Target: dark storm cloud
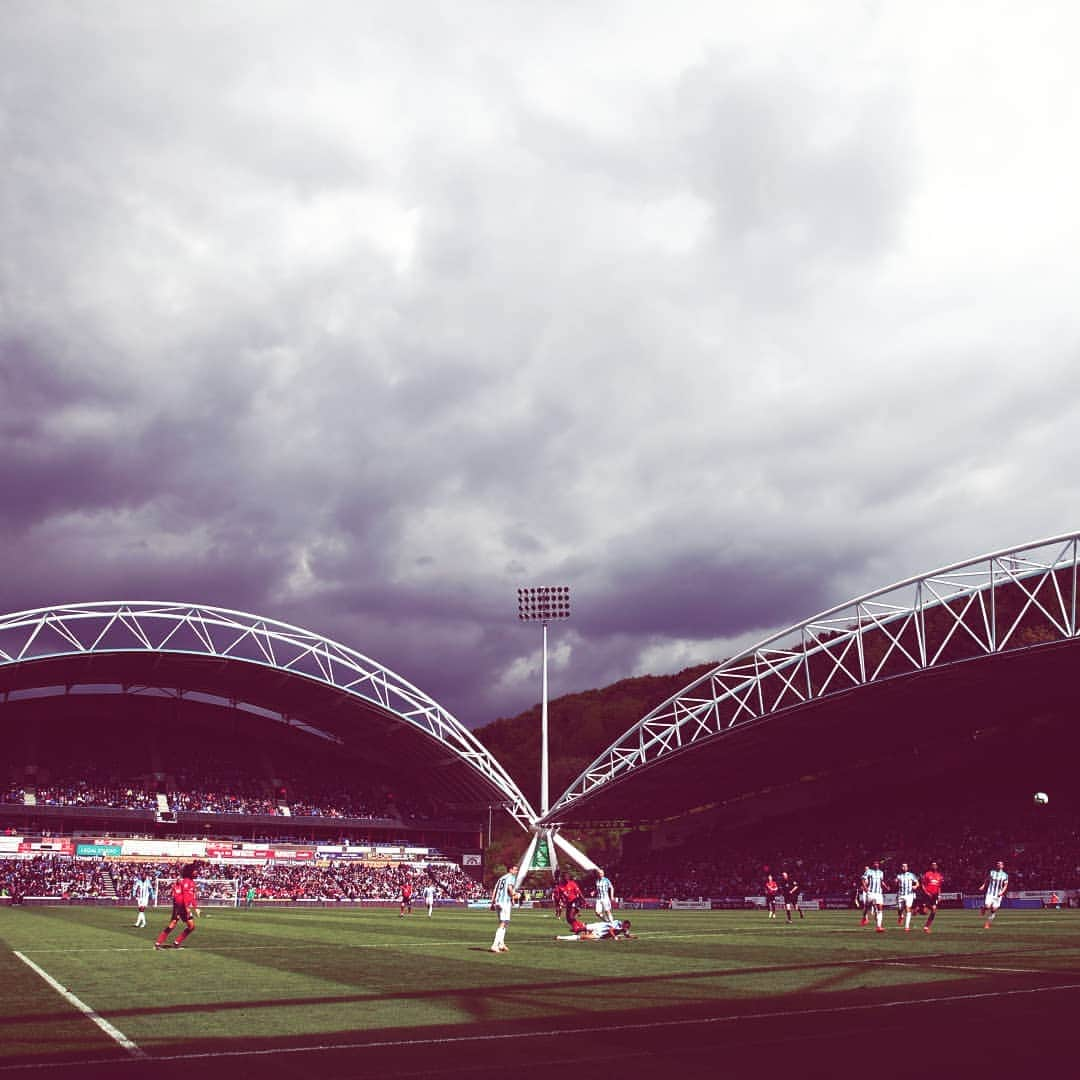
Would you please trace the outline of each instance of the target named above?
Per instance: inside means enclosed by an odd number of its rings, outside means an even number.
[[[1068,529],[1078,334],[1072,304],[1071,143],[1028,122],[1051,116],[1046,47],[1001,16],[1023,64],[983,72],[1001,96],[1031,105],[993,118],[952,79],[948,24],[930,41],[900,18],[859,6],[803,23],[766,13],[625,4],[566,13],[468,4],[450,16],[423,4],[378,13],[330,3],[322,20],[297,5],[270,3],[255,21],[233,5],[195,4],[179,18],[163,4],[116,4],[107,18],[79,7],[14,4],[0,42],[0,234],[0,480],[8,610],[74,599],[155,598],[218,604],[300,624],[384,662],[473,725],[529,707],[539,695],[537,628],[516,623],[516,586],[564,582],[574,587],[575,615],[553,635],[552,683],[559,693],[708,661],[870,588],[981,551]],[[1036,177],[1045,213],[1030,210]],[[1025,156],[1003,154],[1023,134]]]
[[[58,357],[48,342],[36,342],[16,337],[0,340],[0,398],[3,402],[4,437],[21,437],[36,433],[46,412],[88,399],[101,405],[108,398],[109,388],[98,384],[91,374],[80,372],[77,366]]]
[[[17,337],[0,340],[0,436],[3,440],[5,464],[0,474],[0,500],[5,508],[0,529],[7,533],[50,514],[100,506],[121,506],[140,499],[138,470],[118,452],[115,438],[124,404],[124,389],[81,369],[67,344],[46,340],[38,342]]]
[[[711,549],[670,554],[659,567],[647,559],[645,551],[636,553],[637,565],[620,565],[604,594],[581,596],[575,627],[586,635],[625,634],[655,638],[674,636],[707,640],[790,624],[826,608],[836,560],[826,553],[812,552],[813,563],[797,550],[725,556],[724,552]]]

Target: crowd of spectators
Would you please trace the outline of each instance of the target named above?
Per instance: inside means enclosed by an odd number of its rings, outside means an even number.
[[[851,896],[863,869],[876,858],[891,876],[905,860],[919,873],[935,860],[946,874],[946,890],[975,893],[998,858],[1006,863],[1012,891],[1080,888],[1080,818],[1067,813],[1058,815],[1044,809],[992,812],[985,804],[969,807],[906,809],[902,812],[835,817],[815,813],[738,833],[720,830],[703,833],[678,846],[623,858],[614,869],[619,895],[681,899],[759,896],[766,875],[786,870],[804,884],[806,896]]]
[[[1080,814],[1042,809],[994,814],[985,807],[966,814],[963,807],[911,809],[901,813],[827,815],[823,812],[778,820],[736,833],[719,829],[697,833],[677,846],[634,853],[629,845],[609,869],[619,896],[667,899],[734,899],[760,895],[765,874],[787,870],[803,883],[805,898],[852,896],[864,866],[877,858],[891,877],[905,860],[919,873],[936,860],[946,877],[946,891],[974,894],[997,859],[1005,861],[1011,891],[1040,890],[1077,891],[1080,887]],[[371,866],[358,859],[334,858],[317,863],[276,860],[261,864],[234,864],[223,860],[200,864],[200,877],[238,880],[241,893],[251,886],[264,899],[397,899],[407,879],[418,895],[430,879],[442,897],[458,900],[484,897],[484,888],[455,866],[438,864],[422,869],[407,865]],[[0,859],[0,886],[27,895],[82,897],[115,895],[127,898],[136,872],[171,878],[179,866],[160,862],[139,864],[109,859],[81,859],[51,854],[24,860]],[[588,875],[578,875],[588,889]]]
[[[366,865],[357,860],[337,859],[324,864],[284,862],[254,864],[198,863],[197,874],[203,881],[236,882],[235,894],[242,898],[252,886],[257,898],[265,900],[399,900],[404,884],[410,883],[417,898],[429,883],[435,886],[438,899],[462,901],[486,897],[486,889],[452,863],[432,863],[421,869],[411,865]],[[115,898],[122,901],[130,900],[135,878],[149,876],[159,883],[158,904],[171,903],[170,884],[179,873],[180,863],[156,861],[131,862],[39,854],[29,859],[0,859],[0,890],[9,897],[86,898]],[[232,887],[203,888],[203,899],[224,899],[234,894]]]
[[[398,815],[384,806],[381,810],[375,807],[376,800],[369,795],[342,790],[317,797],[288,797],[288,804],[293,816],[340,818],[365,818],[372,819]]]
[[[134,810],[155,808],[157,804],[156,795],[140,784],[92,784],[85,782],[74,783],[46,784],[38,785],[33,792],[36,804],[42,806],[68,806]],[[22,796],[18,801],[24,801]]]
[[[40,896],[74,900],[109,895],[109,878],[103,860],[80,860],[58,855],[41,855],[25,861],[0,857],[0,893],[15,900],[28,896]]]
[[[160,793],[173,812],[239,815],[286,816],[301,818],[389,820],[425,820],[437,815],[437,809],[408,799],[401,805],[382,796],[370,786],[347,787],[344,782],[323,792],[314,784],[308,791],[282,785],[276,792],[272,781],[257,781],[238,772],[201,774],[187,769],[174,776],[142,777],[124,781],[97,782],[81,778],[12,783],[4,787],[1,802],[10,805],[28,805],[38,806],[130,810],[158,810]]]
[[[452,864],[429,865],[424,870],[406,866],[381,866],[366,865],[358,861],[338,860],[325,867],[299,864],[277,863],[260,867],[237,868],[244,888],[254,885],[257,897],[268,899],[350,899],[395,900],[400,898],[403,886],[408,882],[417,898],[429,883],[435,886],[437,897],[462,901],[486,896],[485,888]]]
[[[218,814],[277,815],[281,812],[280,804],[273,799],[265,796],[252,795],[216,788],[195,788],[169,792],[167,797],[170,810],[178,812],[190,812]]]
[[[156,805],[156,782],[146,775],[140,776],[82,762],[76,767],[63,768],[40,775],[33,773],[27,779],[10,781],[3,790],[3,803],[25,805],[29,799],[32,804],[54,807],[86,807],[128,810],[153,809]]]

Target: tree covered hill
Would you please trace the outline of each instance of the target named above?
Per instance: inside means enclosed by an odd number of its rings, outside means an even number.
[[[716,665],[703,664],[666,676],[642,676],[625,679],[605,688],[568,695],[549,701],[549,787],[551,802],[555,801],[584,768],[624,732],[650,711]],[[541,706],[537,705],[514,718],[501,718],[475,730],[475,734],[503,765],[533,805],[539,810],[541,719]]]

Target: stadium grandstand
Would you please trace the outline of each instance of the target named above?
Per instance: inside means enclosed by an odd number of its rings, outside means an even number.
[[[960,900],[995,857],[1009,860],[1016,894],[1055,891],[1074,902],[1080,885],[1080,811],[1075,784],[1080,536],[1069,535],[979,557],[869,593],[796,625],[725,661],[638,721],[584,770],[545,816],[536,814],[509,774],[459,722],[415,687],[351,650],[282,624],[218,609],[162,604],[92,604],[25,612],[0,619],[0,712],[11,752],[0,805],[9,877],[17,860],[39,859],[52,896],[123,896],[131,866],[182,841],[224,880],[242,880],[268,899],[392,899],[406,878],[420,889],[431,877],[448,899],[480,895],[485,825],[494,806],[524,827],[617,836],[606,865],[623,900],[750,903],[769,869],[794,869],[811,897],[825,904],[850,903],[853,878],[867,859],[942,863]],[[80,856],[100,862],[70,874],[60,860]],[[1032,803],[1035,790],[1052,793],[1047,806]]]
[[[854,880],[867,859],[948,864],[956,892],[973,891],[993,858],[1010,860],[1015,891],[1067,891],[1075,903],[1080,880],[1080,808],[1074,776],[1080,714],[1077,535],[1069,535],[983,556],[889,586],[806,620],[725,661],[649,713],[585,768],[545,818],[563,828],[617,828],[626,830],[618,860],[608,862],[620,876],[622,895],[741,898],[758,892],[769,869],[795,869],[810,894],[850,903]],[[1048,806],[1033,803],[1035,791],[1054,791]]]
[[[407,881],[420,890],[432,877],[444,898],[467,899],[481,890],[483,831],[494,805],[522,818],[533,813],[507,774],[467,729],[416,687],[360,654],[303,630],[242,613],[179,604],[99,603],[16,613],[0,619],[0,710],[8,753],[0,794],[0,851],[10,893],[78,898],[124,896],[124,864],[197,858],[221,880],[236,877],[231,868],[249,867],[243,879],[266,898],[388,899]]]

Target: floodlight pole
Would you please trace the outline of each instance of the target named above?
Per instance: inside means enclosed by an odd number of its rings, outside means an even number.
[[[542,817],[550,809],[549,788],[548,645],[548,622],[555,619],[564,619],[570,616],[570,586],[518,587],[518,614],[521,621],[539,621],[542,625],[541,702],[540,806]],[[534,856],[538,856],[541,866],[554,874],[558,865],[557,848],[561,847],[583,866],[591,866],[589,859],[570,845],[551,826],[541,827],[534,825],[532,835],[524,855],[519,862],[518,886],[533,867]],[[538,850],[547,855],[539,859]]]
[[[548,698],[548,627],[545,620],[542,625],[541,736],[541,787],[540,791],[541,813],[546,815],[549,808],[549,761]]]
[[[549,809],[548,690],[548,621],[555,619],[569,618],[570,612],[570,586],[518,587],[518,613],[520,621],[540,621],[542,625],[541,737],[540,790],[541,814],[546,814]]]

